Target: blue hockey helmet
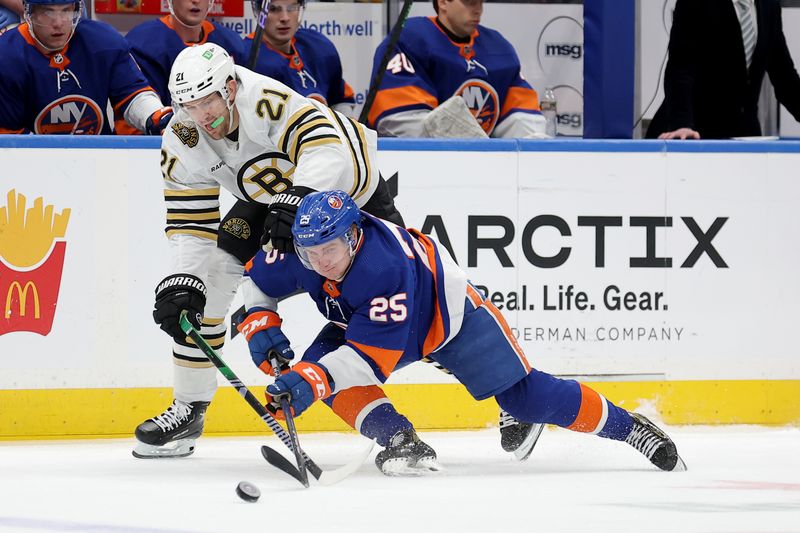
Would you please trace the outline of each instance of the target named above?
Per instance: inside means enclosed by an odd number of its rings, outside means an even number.
[[[357,205],[348,194],[340,190],[322,192],[315,192],[304,197],[298,208],[292,228],[295,250],[305,267],[313,270],[307,251],[308,248],[327,243],[340,238],[348,247],[351,258],[355,254],[360,233],[362,215]]]

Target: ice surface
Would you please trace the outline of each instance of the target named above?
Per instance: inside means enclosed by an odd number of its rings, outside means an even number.
[[[724,427],[693,427],[667,428],[690,470],[682,473],[661,473],[628,445],[560,429],[546,429],[530,459],[521,464],[500,449],[497,429],[468,432],[420,432],[421,437],[435,448],[446,471],[422,478],[386,478],[374,467],[373,456],[352,476],[330,488],[313,483],[310,489],[265,463],[258,450],[265,443],[292,457],[276,437],[202,437],[193,456],[182,459],[137,460],[130,455],[133,439],[73,441],[0,442],[0,531],[153,532],[233,532],[256,531],[273,533],[338,532],[490,532],[611,531],[783,532],[800,531],[800,428]],[[334,468],[348,461],[367,444],[356,434],[319,433],[300,435],[306,452],[322,467]],[[244,479],[256,484],[263,493],[258,503],[245,503],[235,495],[236,484]]]

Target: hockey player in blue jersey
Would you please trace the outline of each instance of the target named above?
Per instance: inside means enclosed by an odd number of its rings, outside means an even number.
[[[110,134],[113,130],[106,116],[106,104],[110,102],[118,125],[125,122],[140,131],[152,134],[160,134],[172,115],[171,108],[163,105],[132,58],[126,41],[109,25],[101,22],[81,19],[82,0],[25,0],[24,23],[0,36],[0,101],[5,103],[0,109],[0,133],[73,134]]]
[[[539,106],[538,95],[521,74],[519,59],[513,47],[500,33],[479,24],[483,8],[483,0],[432,0],[436,17],[411,17],[402,29],[395,53],[387,65],[382,82],[368,116],[368,123],[382,136],[405,137],[463,137],[486,136],[506,138],[545,138],[545,121]],[[376,50],[372,74],[373,78],[389,42],[386,38]]]
[[[343,79],[341,61],[338,52],[332,42],[319,32],[309,29],[299,28],[306,0],[270,0],[267,7],[267,18],[262,37],[262,41],[254,71],[273,78],[285,84],[304,96],[315,99],[348,116],[353,116],[355,103],[353,90]],[[245,38],[245,48],[249,49],[254,38],[254,33]],[[259,13],[260,1],[253,1],[253,11]]]
[[[164,102],[171,102],[168,84],[170,71],[177,55],[187,47],[209,42],[221,45],[233,58],[235,63],[244,66],[246,57],[241,36],[220,24],[205,19],[213,6],[214,0],[168,0],[170,14],[138,25],[127,33],[126,38],[130,45],[134,57],[152,86]]]
[[[262,366],[268,355],[286,363],[293,356],[280,329],[281,320],[275,311],[276,298],[300,289],[308,293],[329,322],[298,363],[267,387],[268,408],[279,413],[278,398],[287,397],[295,415],[300,415],[315,401],[335,402],[337,396],[368,385],[382,385],[392,372],[427,356],[449,370],[478,401],[493,396],[502,408],[521,421],[550,424],[629,443],[663,471],[686,469],[669,437],[645,417],[618,407],[584,384],[556,378],[531,367],[500,311],[478,292],[462,271],[432,238],[375,218],[360,211],[345,192],[337,191],[310,194],[301,201],[293,227],[295,254],[259,253],[247,267],[245,302],[251,319],[244,325],[253,359]],[[361,431],[386,447],[375,459],[380,467],[390,462],[411,469],[419,458],[429,459],[424,446],[413,437],[370,433]]]

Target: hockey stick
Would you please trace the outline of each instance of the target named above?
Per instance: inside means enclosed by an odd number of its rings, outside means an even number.
[[[261,0],[261,5],[257,15],[253,41],[250,48],[246,67],[251,70],[255,70],[257,60],[259,52],[268,11],[269,0]]]
[[[285,395],[280,397],[280,403],[283,411],[292,445],[292,447],[301,478],[300,480],[306,488],[309,486],[306,465],[302,455],[302,449],[300,448],[299,439],[294,422],[294,417],[287,398]],[[281,377],[280,368],[277,354],[274,350],[269,353],[273,369],[275,378]],[[265,454],[265,458],[269,461],[269,457]]]
[[[181,315],[180,322],[181,328],[195,343],[228,380],[241,396],[280,439],[288,447],[292,450],[290,436],[227,365],[224,361],[191,324],[186,317],[185,312]],[[302,453],[308,471],[323,485],[332,485],[344,479],[357,470],[366,460],[373,448],[375,441],[371,441],[370,446],[361,454],[348,463],[334,470],[324,471],[303,452]],[[267,446],[262,446],[262,454],[272,465],[302,482],[302,478],[299,471],[293,465],[277,452],[269,448],[271,452],[268,457],[264,450]]]
[[[367,124],[367,119],[377,93],[385,73],[386,68],[399,38],[402,30],[412,6],[413,0],[404,0],[403,6],[396,22],[391,31],[388,43],[380,62],[374,78],[371,83],[363,106],[358,121],[363,124]]]

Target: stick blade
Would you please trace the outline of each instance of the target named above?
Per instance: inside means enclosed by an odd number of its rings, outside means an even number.
[[[303,477],[297,468],[287,459],[275,450],[265,445],[261,445],[261,451],[262,455],[268,463],[293,477],[307,488],[310,486],[307,479],[304,480]]]
[[[323,471],[318,478],[321,485],[328,486],[338,483],[357,471],[370,455],[375,444],[375,440],[371,440],[369,444],[361,453],[346,464],[334,470]]]

